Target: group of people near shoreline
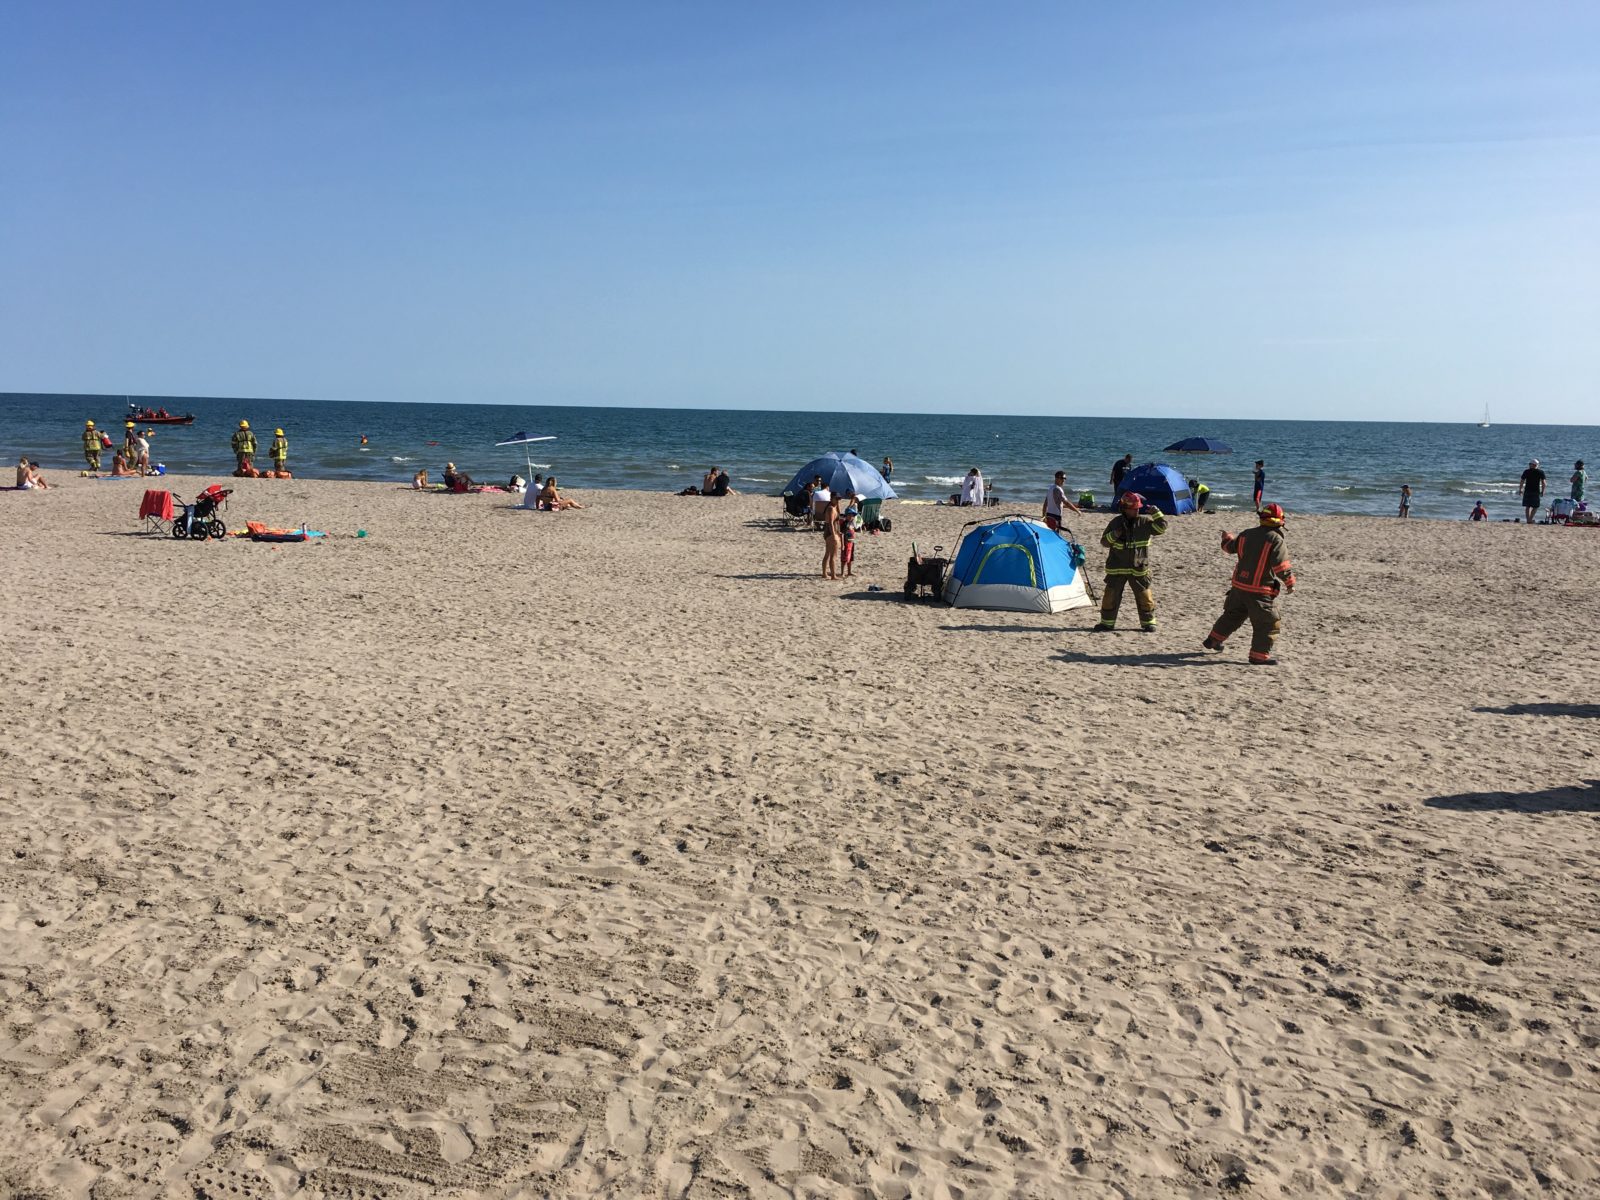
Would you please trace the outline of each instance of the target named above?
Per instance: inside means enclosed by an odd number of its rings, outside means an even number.
[[[134,420],[124,422],[124,443],[114,450],[110,473],[111,477],[142,476],[162,471],[152,467],[150,439],[155,435],[149,427],[140,432]],[[82,436],[82,442],[86,466],[85,475],[99,476],[101,472],[101,452],[112,447],[111,437],[95,427],[94,420],[86,420]]]
[[[1524,515],[1521,522],[1530,525],[1537,523],[1538,515],[1544,508],[1548,476],[1542,468],[1539,459],[1532,459],[1519,478],[1518,486]],[[1575,460],[1569,480],[1570,490],[1568,499],[1574,509],[1587,510],[1586,497],[1587,474],[1584,459]],[[1408,484],[1401,487],[1398,517],[1409,518],[1413,492]],[[1489,520],[1489,512],[1481,499],[1476,501],[1467,519],[1473,522]],[[1551,506],[1553,511],[1559,502]]]

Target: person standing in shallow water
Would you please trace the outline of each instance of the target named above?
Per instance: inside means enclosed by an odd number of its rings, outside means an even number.
[[[1256,460],[1253,483],[1253,499],[1252,508],[1259,511],[1263,502],[1265,482],[1264,460]]]
[[[1576,460],[1574,467],[1574,471],[1570,478],[1571,489],[1570,496],[1572,500],[1579,502],[1584,501],[1585,497],[1587,476],[1583,460]]]
[[[883,460],[880,472],[886,483],[892,480],[894,465],[891,457],[885,456]]]
[[[1398,516],[1402,518],[1408,518],[1410,513],[1410,509],[1412,497],[1412,491],[1409,485],[1403,485],[1400,491],[1399,509]]]

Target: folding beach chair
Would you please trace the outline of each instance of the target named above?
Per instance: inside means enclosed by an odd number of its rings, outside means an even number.
[[[154,532],[164,535],[170,535],[172,522],[174,517],[174,501],[170,491],[162,490],[146,490],[142,499],[138,518],[143,522],[145,532]]]

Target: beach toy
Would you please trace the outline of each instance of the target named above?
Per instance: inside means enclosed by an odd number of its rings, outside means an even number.
[[[363,539],[367,537],[367,531],[364,529],[359,529],[356,534],[356,538]]]

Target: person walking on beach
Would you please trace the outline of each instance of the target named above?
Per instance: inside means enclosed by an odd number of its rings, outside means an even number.
[[[1485,520],[1488,516],[1487,511],[1482,501],[1478,500],[1475,505],[1469,516],[1469,520],[1476,522]]]
[[[276,428],[274,439],[269,448],[269,455],[272,460],[274,475],[287,475],[288,442],[282,428]]]
[[[1400,491],[1399,508],[1398,516],[1402,518],[1408,518],[1411,504],[1412,492],[1409,485],[1403,485]]]
[[[250,429],[248,421],[241,419],[238,429],[232,436],[230,444],[236,458],[236,470],[238,474],[243,475],[253,470],[252,461],[257,449],[256,439]]]
[[[1275,502],[1258,510],[1259,525],[1236,536],[1224,530],[1220,542],[1224,553],[1237,555],[1237,562],[1222,613],[1202,643],[1205,649],[1221,652],[1228,637],[1248,620],[1252,627],[1252,640],[1248,660],[1252,665],[1277,665],[1271,653],[1282,624],[1276,607],[1280,589],[1292,594],[1296,584],[1282,531],[1286,513]]]
[[[1540,467],[1539,460],[1533,458],[1520,478],[1522,504],[1524,508],[1526,522],[1529,526],[1534,523],[1538,511],[1541,507],[1546,484],[1546,476]]]
[[[96,429],[94,420],[86,420],[82,438],[83,451],[87,469],[95,473],[99,473],[101,469],[100,457],[102,446],[100,433]]]
[[[1059,533],[1062,524],[1063,508],[1071,509],[1074,513],[1081,513],[1081,509],[1067,497],[1065,472],[1058,470],[1054,476],[1054,481],[1045,498],[1043,505],[1043,518],[1046,525],[1051,529]]]
[[[1093,628],[1097,633],[1114,631],[1124,588],[1131,587],[1139,614],[1142,632],[1156,631],[1155,604],[1150,584],[1149,549],[1151,538],[1167,532],[1167,518],[1163,512],[1153,507],[1146,513],[1143,496],[1135,492],[1125,492],[1118,500],[1120,512],[1105,528],[1100,542],[1109,549],[1099,623]]]
[[[1266,479],[1264,468],[1264,460],[1256,460],[1253,483],[1253,499],[1252,508],[1259,511],[1262,504]]]
[[[1114,463],[1111,472],[1110,480],[1113,491],[1113,503],[1119,497],[1122,489],[1122,481],[1133,465],[1133,456],[1130,451]]]
[[[1585,498],[1587,476],[1583,460],[1577,460],[1574,465],[1574,471],[1570,478],[1571,490],[1570,495],[1571,499],[1577,502],[1583,502]]]
[[[125,462],[131,469],[138,461],[138,432],[132,420],[125,422],[125,429],[123,450]]]

